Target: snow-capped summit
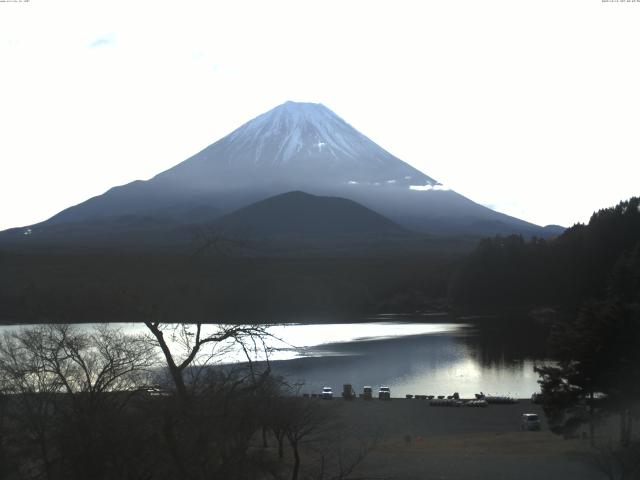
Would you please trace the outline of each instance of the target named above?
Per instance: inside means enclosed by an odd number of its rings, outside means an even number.
[[[340,154],[356,160],[367,152],[353,143],[353,138],[368,140],[322,104],[299,103],[288,101],[242,126],[227,137],[230,147],[241,151],[247,148],[253,149],[256,155],[254,163],[258,164],[263,163],[273,165],[286,164],[299,158],[325,154],[335,159]],[[272,146],[277,149],[273,154],[269,151]],[[380,159],[374,158],[374,162]]]
[[[249,149],[255,152],[254,164],[285,165],[295,161],[302,161],[317,157],[324,157],[326,162],[354,162],[366,168],[368,164],[378,167],[391,166],[399,161],[352,127],[322,104],[300,103],[289,101],[258,117],[242,126],[225,138],[229,146],[227,150],[236,161],[243,158],[243,152]]]
[[[434,186],[437,182],[392,155],[359,132],[322,104],[293,102],[289,101],[251,120],[195,156],[161,175],[171,176],[174,180],[183,176],[190,177],[195,168],[198,172],[197,183],[222,174],[229,181],[228,175],[232,175],[234,182],[244,183],[255,175],[263,182],[297,181],[303,184],[325,182],[329,185],[391,183],[408,186],[414,184]]]

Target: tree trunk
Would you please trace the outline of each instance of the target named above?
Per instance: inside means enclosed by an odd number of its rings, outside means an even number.
[[[294,463],[292,475],[292,480],[297,480],[299,472],[300,463],[300,459],[299,455],[297,442],[291,442],[293,450],[294,458]]]
[[[589,395],[589,417],[590,439],[590,445],[594,447],[594,394],[592,390]]]
[[[52,478],[51,467],[49,459],[48,451],[45,439],[41,436],[39,440],[41,453],[43,462],[45,468],[45,472],[47,480],[51,480]]]
[[[620,414],[620,443],[622,447],[628,447],[631,441],[632,425],[632,418],[630,414],[629,410],[622,410]]]
[[[168,415],[165,415],[163,422],[163,426],[162,431],[175,467],[180,474],[180,478],[187,479],[193,478],[188,471],[185,463],[183,460],[182,456],[175,433],[172,420]]]
[[[268,447],[267,436],[267,429],[264,425],[262,428],[262,434],[263,448],[267,448]]]
[[[150,322],[145,321],[144,323],[157,340],[165,358],[169,372],[176,388],[177,396],[183,407],[188,403],[188,392],[183,378],[182,371],[176,364],[161,329]]]
[[[182,371],[178,369],[175,365],[169,365],[169,370],[172,378],[176,387],[177,395],[179,400],[183,406],[188,403],[188,398],[189,398],[186,386],[182,375]]]

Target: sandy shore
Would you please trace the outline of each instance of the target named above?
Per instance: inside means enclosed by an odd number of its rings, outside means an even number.
[[[586,440],[566,440],[549,432],[541,407],[523,399],[518,404],[492,405],[485,408],[461,407],[431,407],[428,400],[396,399],[389,401],[347,401],[335,399],[331,403],[339,424],[340,435],[355,438],[377,438],[379,443],[357,470],[362,477],[417,479],[563,479],[597,479],[604,477],[585,461],[590,443]],[[538,432],[520,431],[520,417],[522,413],[538,413],[543,419],[542,430]]]

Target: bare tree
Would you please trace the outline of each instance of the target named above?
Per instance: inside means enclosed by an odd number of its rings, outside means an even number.
[[[318,449],[318,462],[317,472],[314,476],[315,480],[373,480],[387,477],[357,477],[353,476],[357,469],[367,457],[376,447],[378,443],[378,436],[371,439],[356,439],[346,440],[339,434],[324,446]]]
[[[211,327],[212,331],[203,334],[203,323],[195,323],[165,324],[158,322],[145,320],[144,324],[153,336],[164,357],[169,375],[175,387],[178,399],[184,405],[188,404],[192,392],[197,388],[198,380],[204,369],[210,366],[214,361],[223,359],[235,348],[239,346],[249,364],[253,365],[253,354],[257,355],[261,351],[267,353],[268,349],[264,341],[265,337],[269,336],[266,325],[230,325],[224,324],[206,325]]]
[[[107,392],[117,392],[128,391],[139,388],[146,374],[152,367],[157,366],[157,357],[142,336],[127,335],[106,325],[98,325],[88,334],[68,325],[51,325],[29,330],[15,337],[29,350],[36,353],[36,357],[41,364],[43,371],[56,377],[66,392],[70,394],[85,393],[91,398]]]
[[[11,465],[9,465],[10,459],[9,461],[10,456],[7,448],[9,441],[6,435],[7,427],[6,422],[7,418],[6,411],[7,399],[5,394],[3,394],[3,384],[0,382],[0,478],[8,478],[11,469]]]
[[[296,397],[286,397],[282,399],[282,406],[287,413],[288,420],[285,427],[285,435],[292,450],[294,459],[291,480],[297,480],[300,471],[301,459],[300,450],[302,443],[309,439],[314,434],[318,433],[321,427],[325,426],[330,417],[330,410],[319,405],[315,402],[311,402],[307,399]]]
[[[103,325],[88,331],[66,325],[43,325],[6,334],[0,340],[0,380],[4,393],[13,399],[9,408],[16,440],[22,439],[25,457],[21,458],[22,468],[27,468],[32,476],[34,469],[47,479],[56,478],[53,471],[56,464],[59,477],[62,463],[69,465],[68,478],[85,478],[107,472],[104,464],[109,453],[103,444],[115,435],[113,422],[109,423],[127,403],[130,397],[125,392],[134,392],[145,384],[147,371],[157,364],[156,354],[143,337],[127,335]],[[30,456],[37,451],[37,458]],[[30,446],[35,441],[35,449]]]
[[[261,400],[269,384],[270,372],[268,358],[269,348],[265,340],[270,337],[266,325],[255,325],[184,323],[171,324],[148,320],[144,322],[154,344],[162,352],[166,365],[166,370],[174,389],[176,404],[176,409],[169,406],[164,410],[162,432],[176,476],[193,479],[240,475],[238,471],[252,466],[247,460],[251,440],[263,425]],[[261,368],[257,368],[256,361],[262,361]]]
[[[24,346],[24,338],[14,334],[5,334],[0,341],[0,379],[3,392],[6,398],[20,398],[20,408],[14,407],[16,402],[12,402],[10,414],[13,425],[13,429],[24,441],[30,437],[35,444],[35,449],[27,448],[23,449],[22,455],[37,464],[41,465],[45,478],[51,479],[51,467],[53,459],[50,442],[54,420],[51,413],[55,408],[55,397],[62,387],[59,380],[44,371],[36,353]],[[28,442],[21,442],[13,435],[13,448]]]

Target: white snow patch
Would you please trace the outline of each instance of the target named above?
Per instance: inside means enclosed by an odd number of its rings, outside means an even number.
[[[355,185],[359,183],[356,181],[351,180],[349,181],[348,182],[349,185]]]
[[[390,180],[387,180],[386,183],[391,184],[397,183],[396,182],[396,180],[394,179]]]
[[[447,191],[451,189],[441,184],[432,185],[428,184],[425,185],[412,185],[409,187],[411,190],[420,191],[427,191],[431,190],[438,191]]]
[[[409,176],[405,176],[404,178],[405,180],[409,180],[413,177]]]

